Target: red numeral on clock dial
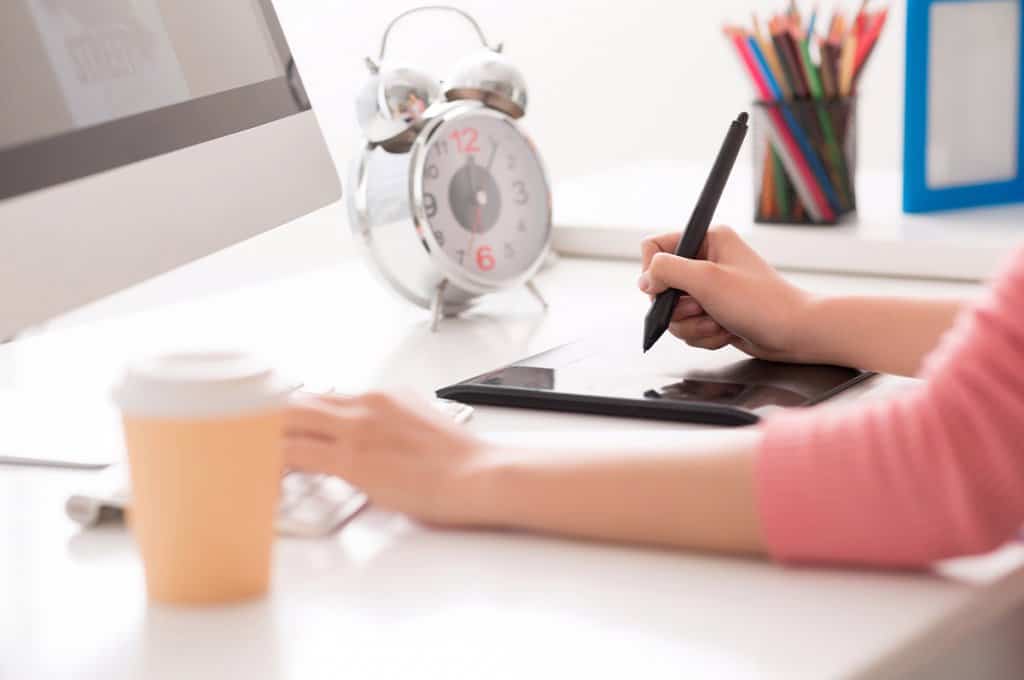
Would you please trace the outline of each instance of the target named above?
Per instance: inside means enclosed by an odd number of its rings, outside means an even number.
[[[459,153],[477,153],[481,150],[478,145],[478,132],[476,128],[467,127],[460,130],[453,131],[449,137],[454,140],[457,146]]]
[[[496,260],[493,254],[492,248],[489,246],[482,246],[477,249],[475,257],[478,268],[482,271],[489,271],[493,270],[496,264]]]

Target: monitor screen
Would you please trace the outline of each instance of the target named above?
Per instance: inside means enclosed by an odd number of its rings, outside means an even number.
[[[0,180],[0,200],[230,134],[310,108],[269,0],[5,0],[0,6]]]

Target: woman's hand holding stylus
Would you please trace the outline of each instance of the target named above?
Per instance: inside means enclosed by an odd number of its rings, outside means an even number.
[[[776,361],[835,364],[903,375],[916,375],[923,359],[951,326],[962,305],[961,301],[852,296],[833,297],[815,296],[791,284],[758,255],[740,236],[726,226],[709,230],[697,259],[680,258],[671,253],[680,236],[676,232],[646,239],[642,245],[643,269],[638,284],[643,292],[653,296],[669,287],[685,290],[674,313],[669,332],[693,346],[713,350],[730,344],[754,357]]]
[[[643,243],[643,270],[638,285],[643,292],[653,296],[670,287],[685,291],[676,309],[669,331],[692,346],[715,350],[731,343],[751,356],[772,360],[801,361],[797,330],[808,307],[811,296],[784,279],[729,227],[715,227],[707,234],[698,259],[691,260],[675,256],[671,252],[680,238],[677,232],[646,239]]]

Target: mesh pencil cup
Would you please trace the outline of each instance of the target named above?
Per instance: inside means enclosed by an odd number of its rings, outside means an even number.
[[[754,221],[761,223],[837,224],[842,216],[855,212],[856,202],[854,183],[856,164],[856,97],[818,100],[758,101],[753,102],[754,164]]]

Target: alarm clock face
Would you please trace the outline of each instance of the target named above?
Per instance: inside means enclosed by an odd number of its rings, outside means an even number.
[[[414,164],[413,192],[421,234],[430,248],[471,281],[496,286],[515,280],[535,270],[548,245],[551,225],[551,198],[545,171],[531,142],[512,122],[501,114],[485,110],[475,110],[447,118],[427,136],[427,142],[418,150],[419,158]]]

